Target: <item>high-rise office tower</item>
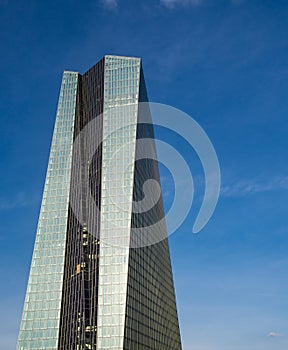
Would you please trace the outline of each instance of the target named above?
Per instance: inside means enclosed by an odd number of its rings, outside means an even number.
[[[111,349],[152,350],[181,350],[181,344],[162,198],[161,194],[150,208],[144,198],[155,193],[148,180],[160,182],[151,122],[144,78],[140,58],[106,56],[83,75],[76,72],[65,71],[63,76],[52,143],[35,243],[18,342],[18,350],[44,349],[49,350]],[[147,152],[155,157],[146,157]]]

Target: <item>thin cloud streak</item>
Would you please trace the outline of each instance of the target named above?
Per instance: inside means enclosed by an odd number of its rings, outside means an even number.
[[[19,193],[13,196],[9,197],[10,198],[4,197],[0,198],[0,210],[9,210],[17,208],[26,207],[34,203],[38,200],[38,196],[33,195],[32,197],[22,192],[19,192]]]
[[[235,180],[234,182],[230,181],[230,183],[222,186],[221,191],[221,197],[243,197],[251,195],[258,193],[266,192],[276,190],[288,190],[288,176],[282,177],[278,176],[273,178],[269,181],[265,181],[256,179],[251,179]]]
[[[169,8],[173,8],[178,5],[185,6],[197,6],[201,4],[202,2],[202,0],[160,0],[160,2],[164,5]]]
[[[272,338],[279,337],[283,337],[284,335],[280,333],[275,332],[271,332],[267,335]]]
[[[203,2],[203,0],[160,0],[160,3],[164,4],[166,7],[170,8],[174,8],[174,7],[179,5],[182,6],[197,6],[202,4]],[[246,0],[230,0],[231,3],[235,5],[239,5],[243,3]]]
[[[106,7],[110,9],[116,9],[118,6],[118,0],[102,0],[102,4]]]

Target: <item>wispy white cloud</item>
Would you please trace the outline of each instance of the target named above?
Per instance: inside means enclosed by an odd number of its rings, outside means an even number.
[[[172,8],[173,8],[178,5],[185,6],[196,6],[201,4],[203,0],[160,0],[161,3],[167,7]]]
[[[246,0],[231,0],[231,3],[235,5],[240,5],[241,4]]]
[[[283,334],[275,332],[271,332],[267,335],[272,338],[278,337],[282,337],[283,335]]]
[[[196,6],[201,4],[205,0],[160,0],[161,3],[170,8],[174,8],[174,7],[179,5],[182,6]],[[235,5],[239,5],[243,3],[246,0],[228,0],[228,2],[230,1],[231,3]]]
[[[19,193],[14,195],[12,195],[9,197],[4,197],[0,198],[0,210],[8,210],[16,208],[25,207],[34,203],[35,203],[36,199],[38,200],[38,196],[34,195],[30,196],[22,192]]]
[[[288,176],[282,176],[284,177],[277,176],[279,177],[274,177],[267,181],[260,179],[244,179],[240,180],[230,181],[226,184],[224,183],[221,188],[221,195],[224,197],[243,197],[254,194],[264,192],[275,190],[288,190]]]
[[[169,8],[173,8],[177,6],[197,6],[201,4],[205,0],[160,0],[160,3]],[[112,9],[118,8],[119,0],[101,0],[102,4],[106,7]],[[231,2],[232,3],[237,5],[240,4],[246,0],[230,0]]]
[[[102,0],[102,4],[106,7],[110,9],[114,9],[118,7],[118,0]]]

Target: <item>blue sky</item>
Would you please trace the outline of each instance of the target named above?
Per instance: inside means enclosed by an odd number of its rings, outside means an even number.
[[[1,254],[0,269],[1,273],[0,304],[2,315],[0,322],[0,349],[11,350],[15,348],[27,281],[48,157],[62,72],[66,69],[84,72],[105,54],[129,55],[142,57],[150,101],[163,103],[179,108],[197,120],[208,134],[218,154],[222,176],[222,190],[216,211],[207,226],[197,236],[191,233],[201,196],[201,180],[195,202],[188,217],[170,241],[176,291],[183,345],[184,350],[285,350],[288,345],[288,227],[287,210],[288,188],[288,106],[287,102],[288,80],[288,5],[286,1],[208,0],[85,1],[66,0],[57,2],[2,0],[1,5],[1,116],[1,179],[0,184]],[[182,148],[184,157],[189,158],[196,176],[200,176],[201,170],[196,156],[179,141],[172,140]],[[163,180],[167,206],[171,202],[170,183]]]

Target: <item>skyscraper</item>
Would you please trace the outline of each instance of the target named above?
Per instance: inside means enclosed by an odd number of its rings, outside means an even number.
[[[156,155],[152,127],[144,78],[140,58],[106,56],[83,75],[76,72],[64,71],[42,202],[18,342],[18,349],[73,350],[91,349],[174,350],[181,349],[181,344],[162,196],[150,208],[143,198],[155,191],[149,185],[146,194],[143,189],[150,179],[160,182],[157,161],[139,155],[148,153]]]

